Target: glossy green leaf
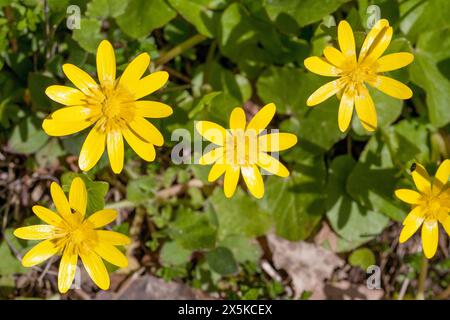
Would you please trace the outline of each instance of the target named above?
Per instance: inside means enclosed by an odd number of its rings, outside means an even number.
[[[322,218],[325,212],[325,196],[324,192],[326,171],[323,161],[320,157],[313,157],[300,160],[289,178],[269,177],[266,182],[266,188],[265,195],[261,203],[262,208],[271,214],[275,222],[276,234],[292,241],[302,240],[308,238],[312,233]]]
[[[129,1],[126,9],[124,13],[116,18],[117,23],[124,33],[134,38],[141,38],[147,36],[155,29],[163,26],[164,25],[176,16],[176,12],[163,0],[154,0],[150,1],[146,0],[127,0]]]

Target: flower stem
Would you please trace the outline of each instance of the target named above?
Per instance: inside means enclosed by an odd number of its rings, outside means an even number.
[[[425,293],[424,295],[425,289],[425,282],[427,277],[428,269],[428,259],[424,256],[426,255],[422,255],[422,259],[421,270],[419,275],[418,284],[418,289],[416,297],[416,300],[424,300],[425,298]]]
[[[205,40],[207,37],[203,35],[199,34],[197,34],[171,49],[164,54],[159,58],[155,61],[156,65],[162,65],[168,62],[188,49],[192,47]]]

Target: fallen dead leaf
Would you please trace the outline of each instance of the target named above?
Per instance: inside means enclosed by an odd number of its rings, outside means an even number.
[[[126,289],[116,294],[110,291],[104,291],[100,292],[96,295],[96,299],[103,300],[109,300],[113,299],[124,300],[166,300],[170,299],[181,300],[204,299],[210,299],[212,298],[199,290],[195,290],[184,284],[175,281],[167,282],[162,279],[149,275],[144,275],[133,280],[132,283],[129,283]]]
[[[303,241],[293,242],[280,238],[273,234],[269,234],[267,237],[270,248],[272,252],[273,262],[276,268],[285,270],[291,278],[295,293],[294,297],[298,299],[305,290],[313,293],[310,299],[322,299],[326,298],[324,287],[327,279],[329,279],[335,269],[344,265],[344,261],[332,252],[314,244],[308,243]]]
[[[377,300],[381,299],[384,295],[384,291],[381,289],[370,289],[363,285],[356,285],[351,283],[347,281],[340,281],[337,283],[329,284],[325,284],[324,289],[325,295],[327,299],[336,300]]]

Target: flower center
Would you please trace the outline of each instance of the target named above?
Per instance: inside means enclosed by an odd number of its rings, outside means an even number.
[[[446,213],[450,211],[450,200],[448,196],[448,192],[444,191],[439,194],[435,195],[432,194],[428,195],[423,195],[423,205],[426,209],[425,218],[432,219],[439,219],[439,216]]]
[[[133,97],[128,91],[120,87],[107,86],[102,88],[102,91],[105,97],[104,100],[100,103],[102,116],[101,119],[101,123],[104,130],[108,131],[115,128],[123,128],[134,119],[136,109]]]
[[[74,227],[69,231],[68,236],[69,241],[76,245],[94,240],[96,236],[94,229],[93,229],[91,224],[84,222],[86,223],[81,223],[78,225]]]
[[[245,131],[241,130],[233,130],[227,142],[225,147],[226,157],[226,163],[229,164],[242,166],[243,165],[247,165],[256,164],[258,157],[257,158],[258,151],[258,144],[257,133],[252,130]]]
[[[346,78],[349,83],[356,85],[361,84],[368,81],[374,80],[376,73],[376,69],[371,65],[367,66],[364,62],[360,63],[356,63],[349,60],[344,65],[342,68],[342,76]]]
[[[107,97],[103,103],[102,110],[103,113],[106,118],[111,119],[115,118],[119,116],[120,116],[121,110],[121,106],[119,101],[113,97]]]

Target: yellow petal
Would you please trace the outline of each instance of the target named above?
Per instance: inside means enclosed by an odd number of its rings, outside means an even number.
[[[70,81],[79,89],[86,95],[91,96],[95,96],[99,98],[104,98],[104,96],[101,92],[98,85],[90,75],[81,69],[74,65],[70,64],[64,64],[62,67],[63,71]]]
[[[238,108],[234,108],[231,114],[229,122],[230,128],[230,129],[237,130],[239,129],[244,130],[246,125],[246,117],[244,109],[237,107]]]
[[[112,264],[117,266],[121,268],[125,268],[128,264],[128,260],[122,252],[112,245],[107,243],[101,242],[100,242],[95,246],[94,250],[100,257]]]
[[[105,149],[105,145],[106,135],[104,131],[100,129],[100,125],[96,125],[89,133],[87,137],[82,146],[78,162],[80,169],[84,171],[87,171],[93,168],[100,159]]]
[[[30,226],[19,228],[14,231],[14,235],[19,238],[29,240],[43,240],[48,239],[54,236],[55,231],[55,227],[51,225],[33,225],[31,226]]]
[[[35,214],[38,217],[43,221],[48,224],[52,225],[57,226],[62,222],[62,218],[57,214],[50,210],[46,208],[41,206],[36,205],[32,207],[32,210]]]
[[[22,265],[25,267],[31,267],[41,263],[56,254],[58,251],[57,249],[51,240],[46,240],[41,242],[35,246],[29,251],[25,254],[22,260]]]
[[[338,68],[329,63],[325,60],[321,58],[314,56],[312,57],[308,57],[308,58],[304,60],[304,64],[307,69],[312,72],[323,76],[338,76],[341,74],[341,70]]]
[[[364,59],[364,63],[370,64],[375,62],[385,51],[389,45],[391,41],[393,33],[393,28],[391,27],[384,27],[380,32],[372,45],[368,51]]]
[[[139,137],[135,135],[132,131],[131,131],[127,129],[121,131],[125,139],[130,146],[136,153],[138,156],[145,160],[150,162],[154,160],[156,155],[155,149],[153,145],[153,144],[150,143],[143,140]]]
[[[246,131],[250,131],[254,130],[256,134],[256,135],[266,128],[271,121],[274,116],[276,111],[276,107],[274,103],[269,103],[259,110],[250,121],[247,126]]]
[[[404,202],[408,203],[409,204],[418,204],[421,198],[421,194],[413,190],[407,189],[399,189],[395,191],[395,193],[396,197]]]
[[[100,289],[105,290],[109,289],[110,283],[109,275],[107,270],[102,260],[93,250],[84,249],[79,251],[80,257],[86,270],[90,277],[93,281]]]
[[[329,46],[325,48],[323,52],[325,57],[328,61],[334,65],[339,68],[343,66],[346,60],[346,59],[343,53],[334,47]]]
[[[344,92],[344,93],[341,99],[339,108],[338,117],[338,122],[339,128],[341,132],[345,132],[348,128],[352,118],[355,98],[355,94],[353,89],[347,88]]]
[[[366,87],[363,85],[358,88],[358,93],[355,98],[355,106],[358,117],[363,127],[368,131],[374,131],[377,127],[377,115],[376,111],[375,106],[369,92]]]
[[[80,177],[75,177],[72,182],[69,193],[69,201],[70,207],[77,211],[77,212],[81,214],[82,218],[85,215],[87,206],[87,192],[86,187],[83,181]]]
[[[437,220],[427,220],[423,223],[422,230],[422,245],[425,256],[429,259],[431,259],[435,254],[437,250],[438,244],[438,225]]]
[[[80,122],[87,121],[92,123],[91,119],[94,118],[100,114],[99,110],[94,109],[89,107],[81,106],[68,106],[70,107],[65,107],[57,110],[48,117],[53,120],[58,121],[56,120],[67,122]]]
[[[121,172],[123,168],[124,156],[124,147],[123,138],[122,134],[120,130],[114,130],[107,133],[107,149],[108,155],[113,172],[117,174]]]
[[[376,76],[375,80],[368,83],[386,94],[398,99],[410,99],[413,93],[410,88],[404,84],[394,79],[388,77],[382,76]]]
[[[237,166],[228,165],[226,169],[224,181],[224,192],[226,197],[228,198],[232,197],[236,189],[239,178],[240,172],[240,168]]]
[[[356,60],[355,41],[353,32],[351,27],[349,23],[343,20],[339,23],[338,28],[338,40],[341,52],[347,57],[354,57],[354,60]]]
[[[155,101],[137,101],[135,102],[134,103],[136,108],[136,112],[138,116],[148,118],[164,118],[170,116],[173,112],[172,108],[169,106],[165,104]]]
[[[426,170],[421,164],[417,163],[416,162],[414,171],[412,172],[412,176],[415,184],[418,190],[422,193],[429,194],[431,191],[431,180]]]
[[[416,207],[411,211],[405,219],[403,223],[404,226],[402,230],[400,235],[399,242],[402,243],[406,242],[418,229],[424,220],[424,218],[421,214],[421,209],[420,207]]]
[[[264,193],[264,185],[262,177],[258,168],[256,165],[252,165],[248,166],[245,166],[241,167],[241,172],[245,182],[251,194],[255,197],[259,199],[263,197]]]
[[[153,144],[157,146],[162,146],[164,143],[164,138],[159,130],[151,123],[145,119],[141,117],[136,117],[129,125],[130,129],[139,137],[145,141]]]
[[[211,182],[215,181],[216,180],[222,175],[226,172],[228,166],[225,164],[216,162],[211,168],[211,169],[208,176],[208,181]]]
[[[112,231],[106,230],[97,230],[96,233],[100,242],[108,243],[111,245],[127,245],[131,243],[131,239],[126,236],[120,233]]]
[[[126,68],[123,73],[119,81],[119,85],[122,86],[132,88],[136,87],[139,80],[148,68],[150,61],[150,56],[146,53],[142,53],[135,58]]]
[[[48,97],[54,101],[64,105],[71,106],[82,105],[86,103],[86,97],[84,93],[75,88],[65,86],[57,85],[53,85],[46,88],[45,93]]]
[[[435,175],[435,181],[434,179],[433,189],[436,189],[437,192],[442,191],[443,187],[447,185],[450,174],[450,160],[446,159],[446,160],[442,162],[437,171]]]
[[[259,151],[271,152],[275,152],[285,150],[290,148],[297,143],[297,136],[293,134],[289,133],[273,133],[260,136],[258,140],[259,146]]]
[[[399,69],[405,66],[410,64],[414,59],[414,58],[413,54],[406,52],[398,52],[400,53],[395,53],[386,55],[382,57],[377,60],[377,72],[385,72],[394,70]]]
[[[67,222],[69,222],[73,221],[72,212],[68,201],[62,189],[56,182],[52,182],[51,186],[50,187],[51,196],[52,198],[57,211]]]
[[[287,177],[289,176],[289,172],[287,168],[279,161],[273,157],[265,153],[260,152],[258,156],[258,163],[257,161],[258,166],[265,170],[266,171],[279,176],[282,177]]]
[[[92,121],[64,121],[48,118],[43,121],[42,127],[46,134],[50,136],[64,136],[76,133],[81,131],[87,128],[92,125]]]
[[[215,162],[220,158],[224,156],[224,148],[222,147],[218,147],[210,151],[203,155],[202,156],[199,160],[199,164],[202,165],[207,165],[211,164]]]
[[[111,85],[114,83],[116,75],[116,64],[114,50],[110,42],[106,40],[103,40],[98,47],[97,52],[96,59],[97,69],[97,73],[99,80],[102,85],[108,84]]]
[[[362,61],[373,44],[381,31],[390,26],[388,20],[384,19],[380,19],[373,27],[368,34],[365,39],[362,46],[359,56],[359,61]]]
[[[223,146],[225,144],[226,138],[229,133],[221,126],[215,123],[208,121],[197,121],[195,124],[196,129],[201,136],[217,145]]]
[[[344,86],[345,82],[340,79],[336,79],[338,80],[331,81],[320,87],[314,92],[312,93],[306,102],[307,106],[314,106],[324,101],[341,90]]]
[[[112,209],[104,209],[99,211],[98,211],[88,217],[88,221],[93,224],[93,228],[99,228],[104,226],[112,222],[116,219],[117,215],[117,211]]]
[[[58,278],[58,288],[61,293],[66,293],[70,288],[73,281],[75,277],[78,257],[78,253],[77,253],[73,244],[69,242],[64,250],[60,263],[59,267]]]
[[[163,71],[157,71],[141,79],[137,82],[135,87],[132,88],[128,87],[128,88],[133,96],[137,100],[150,94],[158,90],[164,86],[168,80],[169,76],[167,72]]]
[[[409,213],[405,219],[404,218],[403,225],[413,224],[412,223],[418,224],[417,223],[419,222],[416,220],[423,218],[423,219],[419,221],[423,221],[424,217],[425,217],[424,213],[426,212],[426,207],[420,206],[415,206]]]

